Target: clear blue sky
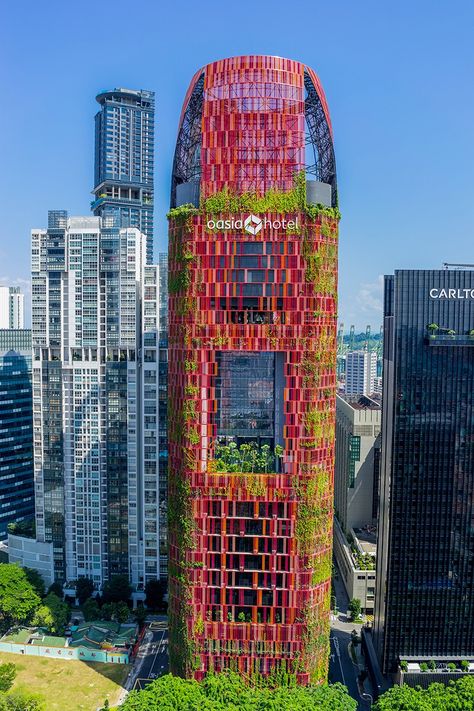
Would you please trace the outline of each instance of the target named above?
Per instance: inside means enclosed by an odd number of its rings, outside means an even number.
[[[2,4],[0,20],[0,166],[0,282],[24,283],[29,280],[29,234],[32,227],[45,226],[47,209],[64,208],[72,214],[88,214],[93,177],[93,120],[97,92],[117,86],[153,89],[157,94],[156,207],[156,249],[166,249],[166,219],[171,165],[180,107],[191,77],[202,64],[226,56],[251,53],[273,54],[301,60],[314,68],[320,76],[328,98],[334,129],[342,219],[340,234],[340,317],[347,326],[378,328],[381,320],[381,275],[397,268],[436,268],[444,261],[474,262],[474,97],[474,4],[469,0],[399,0],[395,2],[340,0],[292,0],[150,1],[78,2],[25,0]]]

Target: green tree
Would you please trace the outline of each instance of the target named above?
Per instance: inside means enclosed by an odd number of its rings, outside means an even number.
[[[396,686],[383,694],[373,707],[373,711],[474,711],[474,678],[470,675],[461,678],[446,685],[442,683],[433,683],[426,690],[419,687],[413,688],[406,685],[400,687]]]
[[[48,589],[48,593],[53,593],[59,597],[61,599],[63,599],[63,589],[62,585],[58,582],[53,582]]]
[[[361,612],[361,603],[360,599],[356,598],[352,598],[349,604],[348,608],[350,615],[351,621],[354,621],[360,618]]]
[[[18,522],[12,522],[7,525],[8,532],[15,535],[27,537],[31,538],[35,538],[35,533],[36,529],[35,524],[35,518],[33,518]]]
[[[50,632],[54,624],[54,619],[51,611],[47,605],[41,604],[36,611],[32,621],[33,625],[44,628],[47,628]]]
[[[100,609],[100,619],[107,621],[111,621],[114,614],[115,607],[115,603],[104,603]]]
[[[94,585],[93,581],[89,578],[85,577],[80,577],[76,582],[76,596],[78,599],[80,605],[83,605],[86,600],[91,597],[91,596],[94,591]]]
[[[147,615],[147,611],[143,604],[139,604],[133,612],[133,617],[136,622],[139,626],[141,628],[144,624],[146,620]]]
[[[145,590],[146,598],[145,602],[148,607],[154,609],[158,609],[162,608],[164,595],[166,591],[166,582],[162,580],[150,580],[146,583]]]
[[[53,593],[50,593],[44,598],[43,603],[50,611],[53,621],[50,631],[56,634],[62,634],[69,621],[70,613],[70,609],[67,603],[61,600],[58,596]]]
[[[8,694],[0,693],[0,711],[45,711],[45,707],[43,702],[40,697],[21,692],[13,692]]]
[[[429,701],[421,698],[419,691],[411,687],[405,685],[401,687],[395,686],[381,696],[373,706],[373,711],[433,711]]]
[[[104,586],[103,597],[105,602],[127,602],[130,598],[132,589],[127,575],[116,575],[106,582]]]
[[[0,665],[0,691],[4,692],[9,690],[13,684],[14,680],[16,676],[16,666],[12,663],[5,663]]]
[[[53,593],[49,593],[44,599],[42,604],[36,612],[33,621],[34,624],[42,627],[46,627],[52,634],[62,634],[69,620],[70,612],[69,606]]]
[[[34,588],[27,578],[25,571],[15,564],[8,564],[2,563],[0,566],[0,615],[5,625],[20,624],[26,624],[31,621],[41,601]]]
[[[25,573],[28,580],[35,590],[38,596],[41,598],[45,596],[45,585],[44,580],[40,573],[36,570],[28,567],[24,567],[23,569]]]
[[[82,611],[84,615],[85,621],[93,621],[97,620],[101,618],[101,612],[98,605],[97,601],[92,598],[87,599],[82,606]]]
[[[110,602],[103,605],[100,611],[101,619],[106,620],[114,620],[120,623],[126,622],[129,617],[130,613],[128,606],[125,602]]]
[[[355,711],[358,703],[348,696],[346,689],[340,684],[320,686],[297,686],[295,676],[285,675],[283,685],[276,684],[276,680],[266,681],[262,679],[256,685],[248,686],[240,675],[230,672],[219,674],[208,674],[202,683],[192,680],[186,680],[168,674],[155,681],[140,692],[130,692],[120,711],[155,711],[159,709],[179,709],[179,711],[195,711],[199,709],[217,711],[258,711],[336,711]]]
[[[115,604],[114,617],[115,620],[120,623],[125,623],[128,619],[130,615],[130,610],[128,606],[125,602],[119,602]]]

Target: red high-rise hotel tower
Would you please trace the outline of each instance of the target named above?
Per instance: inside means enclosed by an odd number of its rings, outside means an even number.
[[[202,678],[206,671],[233,668],[247,674],[283,669],[296,673],[301,683],[324,681],[328,669],[336,367],[337,253],[337,203],[335,162],[328,109],[319,80],[310,68],[291,60],[267,56],[244,56],[217,61],[198,71],[190,84],[181,116],[172,176],[169,261],[169,419],[170,659],[172,672]]]

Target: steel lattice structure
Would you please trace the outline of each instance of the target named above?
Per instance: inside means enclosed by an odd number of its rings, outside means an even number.
[[[201,137],[201,125],[203,105],[204,77],[202,73],[197,79],[182,115],[174,158],[172,178],[171,206],[176,206],[176,188],[178,184],[200,179],[201,170],[200,159]]]
[[[319,181],[331,185],[332,191],[332,205],[337,206],[337,187],[335,157],[330,125],[326,120],[325,110],[313,79],[307,71],[305,77],[305,86],[307,93],[305,104],[305,113],[308,130],[307,151],[313,154],[315,159],[313,165],[306,161],[306,172],[314,175]]]

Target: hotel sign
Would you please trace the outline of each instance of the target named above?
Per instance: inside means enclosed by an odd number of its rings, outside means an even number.
[[[270,220],[267,218],[260,218],[252,214],[244,219],[229,219],[207,220],[207,228],[210,230],[226,231],[224,230],[243,230],[255,236],[264,228],[278,229],[299,231],[298,218],[291,220],[287,220],[283,218],[279,220]]]
[[[431,299],[474,299],[474,289],[466,288],[460,288],[456,289],[452,288],[431,288],[429,294]]]

